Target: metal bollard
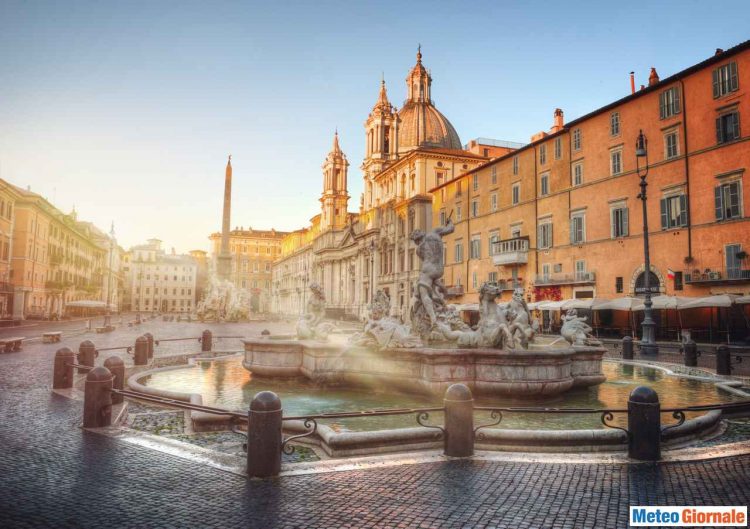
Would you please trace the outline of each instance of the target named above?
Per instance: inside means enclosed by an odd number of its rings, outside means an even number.
[[[93,428],[111,426],[111,421],[112,394],[111,392],[113,381],[112,373],[106,367],[96,367],[88,373],[85,383],[83,425],[84,428]]]
[[[140,336],[135,340],[134,355],[134,365],[148,365],[148,339],[144,336]]]
[[[730,350],[727,344],[722,344],[717,347],[716,352],[716,373],[720,375],[731,375],[731,365]]]
[[[202,334],[201,343],[201,348],[202,352],[210,352],[212,349],[212,334],[210,330],[204,330]]]
[[[683,344],[684,360],[684,365],[690,367],[697,367],[697,360],[698,356],[697,345],[693,340],[689,340]]]
[[[83,365],[93,367],[95,363],[95,357],[97,353],[94,343],[89,340],[84,340],[79,346],[78,363]],[[89,372],[87,369],[78,368],[78,374]]]
[[[660,459],[661,428],[660,417],[660,405],[657,393],[651,388],[644,386],[636,387],[631,393],[628,402],[628,454],[630,458],[647,461],[656,461]]]
[[[54,361],[53,384],[53,389],[69,389],[73,387],[74,371],[72,364],[76,363],[76,356],[74,352],[66,346],[57,350]]]
[[[124,387],[125,368],[123,360],[118,356],[113,356],[106,359],[103,364],[111,373],[113,377],[113,383],[112,385],[114,389],[122,390]],[[112,404],[121,404],[124,399],[123,395],[115,393],[113,393],[111,398]]]
[[[136,318],[135,323],[137,324],[141,324],[142,320],[141,319],[141,315],[140,313],[136,313]]]
[[[473,414],[474,401],[470,390],[465,384],[452,384],[446,391],[444,398],[445,418],[444,447],[444,455],[456,457],[468,457],[474,454],[474,437]]]
[[[278,396],[270,391],[263,391],[256,394],[251,402],[248,415],[247,464],[247,473],[249,477],[269,477],[278,475],[281,467],[282,445],[282,416],[283,412],[281,402]]]
[[[630,336],[625,336],[622,340],[622,358],[628,360],[633,360],[633,338]]]
[[[147,338],[148,344],[148,348],[147,350],[149,359],[152,359],[154,354],[154,338],[152,334],[148,332],[143,335]]]
[[[105,327],[108,331],[111,326],[111,317],[110,315],[106,315],[104,316],[103,327]]]

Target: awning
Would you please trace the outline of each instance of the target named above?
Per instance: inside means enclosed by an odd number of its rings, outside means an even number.
[[[748,296],[742,296],[738,297],[733,301],[737,304],[750,304],[750,295],[746,295]]]
[[[720,295],[717,295],[692,299],[684,304],[680,309],[700,308],[729,307],[734,303],[738,296],[729,294],[724,294]]]
[[[610,300],[603,298],[581,298],[579,299],[573,299],[567,300],[562,303],[561,310],[580,309],[597,310],[600,305],[610,302]]]
[[[643,310],[643,300],[639,298],[626,296],[627,297],[618,298],[605,302],[597,306],[595,310],[609,310],[626,311]]]
[[[66,307],[79,308],[100,308],[105,309],[107,306],[106,302],[102,301],[94,300],[80,300],[78,301],[70,301],[65,304]]]

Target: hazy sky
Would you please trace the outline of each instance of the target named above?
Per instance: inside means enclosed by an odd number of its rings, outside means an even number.
[[[400,107],[405,97],[404,78],[414,63],[417,43],[422,43],[423,61],[433,74],[433,100],[454,125],[464,143],[479,136],[520,141],[551,125],[554,107],[562,107],[568,121],[629,93],[628,71],[635,70],[637,84],[646,83],[651,65],[664,77],[711,56],[716,47],[728,48],[749,38],[750,1],[722,1],[720,10],[710,1],[622,2],[608,8],[608,2],[471,2],[381,2],[160,2],[18,2],[0,0],[0,177],[44,195],[65,212],[75,205],[80,217],[107,229],[113,219],[120,243],[126,247],[155,236],[181,251],[208,247],[207,235],[220,228],[224,170],[227,154],[233,154],[234,178],[232,225],[288,230],[302,227],[318,212],[322,165],[337,126],[342,146],[350,161],[350,210],[357,210],[362,186],[359,168],[364,152],[363,124],[377,97],[381,73],[385,75],[391,102]]]

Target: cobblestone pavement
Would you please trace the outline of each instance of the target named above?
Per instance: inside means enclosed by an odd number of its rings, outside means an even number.
[[[532,464],[464,460],[287,477],[267,481],[251,480],[79,429],[81,404],[50,393],[52,357],[58,345],[28,344],[22,353],[0,354],[0,527],[79,527],[188,528],[192,527],[295,528],[423,528],[434,527],[457,528],[501,527],[518,528],[586,528],[627,527],[627,509],[630,504],[691,505],[746,505],[750,499],[750,456],[686,463],[626,465],[618,464]],[[151,323],[132,333],[151,331],[157,336],[182,332],[177,325]],[[215,332],[237,333],[236,326],[215,326]],[[76,348],[81,337],[67,338],[63,344]],[[105,339],[114,341],[133,338],[117,333]]]

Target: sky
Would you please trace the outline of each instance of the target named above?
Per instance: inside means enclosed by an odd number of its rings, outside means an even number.
[[[432,72],[434,103],[453,124],[464,143],[479,136],[527,143],[533,133],[550,128],[555,107],[564,109],[566,122],[629,94],[629,71],[636,71],[636,84],[645,84],[652,65],[663,78],[711,56],[717,47],[727,48],[749,39],[750,1],[726,0],[718,10],[710,1],[648,2],[473,2],[249,1],[45,2],[0,0],[0,178],[45,196],[65,213],[75,208],[79,217],[107,230],[113,221],[119,243],[126,248],[156,236],[179,252],[209,248],[208,234],[220,230],[226,156],[232,153],[233,177],[232,225],[262,229],[292,230],[304,227],[318,211],[322,183],[321,168],[336,129],[349,162],[350,211],[357,211],[362,187],[360,166],[364,153],[364,122],[378,95],[381,74],[386,79],[391,103],[400,108],[405,97],[405,77],[415,62],[416,45],[422,44],[423,62]]]

